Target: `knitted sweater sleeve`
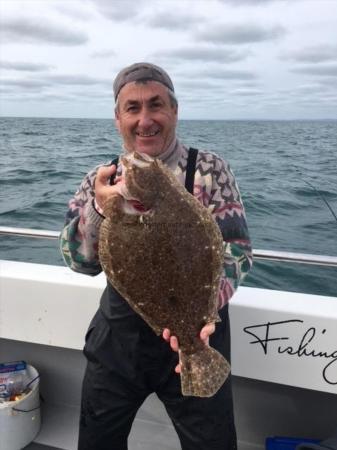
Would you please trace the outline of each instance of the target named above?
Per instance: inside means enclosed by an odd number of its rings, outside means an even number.
[[[221,231],[224,241],[225,255],[223,276],[220,283],[219,304],[219,309],[228,302],[252,266],[252,249],[248,231],[244,208],[236,181],[234,175],[227,162],[216,156],[213,161],[212,182],[212,187],[210,193],[208,206]]]
[[[60,248],[65,262],[74,271],[89,275],[98,275],[102,270],[99,262],[98,253],[98,247],[99,227],[103,220],[103,216],[98,213],[94,207],[94,182],[98,167],[87,174],[73,198],[69,201],[68,208],[66,215],[65,224],[60,237]]]

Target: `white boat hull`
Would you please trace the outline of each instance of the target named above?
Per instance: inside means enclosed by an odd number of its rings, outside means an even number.
[[[232,365],[236,418],[240,449],[263,448],[265,437],[276,435],[307,437],[324,439],[333,433],[337,425],[337,298],[241,287],[232,301],[230,308],[232,336]],[[71,272],[68,268],[0,260],[0,360],[24,359],[38,369],[41,375],[41,391],[45,401],[43,412],[43,427],[36,439],[37,443],[72,450],[76,447],[81,382],[85,366],[85,360],[81,352],[87,327],[98,306],[100,295],[105,285],[104,275],[93,278]],[[163,408],[155,396],[150,396],[138,413],[130,438],[130,449],[152,449],[171,450],[179,448],[177,437]]]

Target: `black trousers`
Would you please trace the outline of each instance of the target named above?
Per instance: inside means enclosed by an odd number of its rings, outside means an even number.
[[[231,381],[230,377],[216,394],[212,398],[182,397],[180,385],[180,376],[173,371],[178,361],[178,356],[162,338],[155,335],[151,328],[137,315],[133,314],[127,317],[108,318],[99,309],[89,326],[84,351],[88,361],[82,388],[82,399],[78,450],[127,450],[127,441],[133,421],[139,408],[149,394],[155,392],[164,405],[180,439],[182,450],[236,450],[236,434],[233,415]],[[215,333],[211,337],[210,344],[230,360],[230,339],[228,311],[226,306],[220,312],[223,321],[217,325]]]

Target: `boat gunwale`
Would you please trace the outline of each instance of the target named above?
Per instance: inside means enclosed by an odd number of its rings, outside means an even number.
[[[303,264],[315,265],[322,266],[337,267],[337,256],[320,255],[283,251],[253,249],[253,258],[257,260],[283,262],[291,262]],[[21,237],[25,237],[41,239],[47,239],[56,240],[60,238],[60,232],[56,231],[14,227],[10,227],[0,226],[0,236],[3,235]]]

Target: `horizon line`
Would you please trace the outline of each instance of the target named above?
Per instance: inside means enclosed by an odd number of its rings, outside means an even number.
[[[266,122],[279,121],[287,122],[292,121],[337,121],[337,117],[335,118],[330,118],[292,118],[288,119],[280,118],[233,118],[229,119],[209,118],[192,118],[188,119],[186,118],[182,118],[178,119],[178,124],[180,120],[181,121],[262,121]],[[0,119],[12,118],[25,119],[69,119],[92,120],[109,120],[114,121],[114,118],[98,117],[82,117],[66,116],[62,117],[58,116],[29,116],[1,115],[0,113]]]

